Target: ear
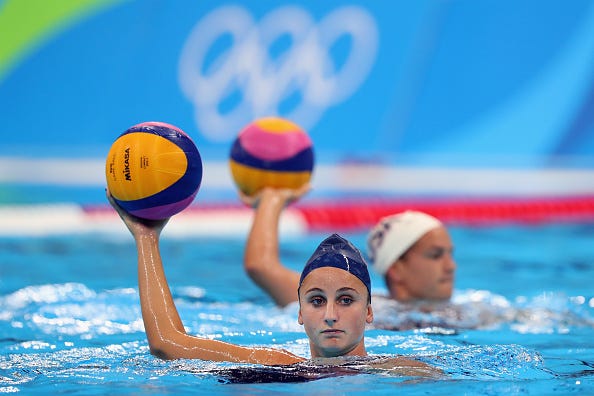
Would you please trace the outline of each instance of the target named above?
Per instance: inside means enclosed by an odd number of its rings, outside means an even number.
[[[401,259],[399,259],[391,265],[388,269],[385,276],[390,280],[397,282],[401,280],[402,267],[403,263]]]
[[[368,304],[367,309],[366,323],[370,324],[372,323],[374,318],[372,305],[370,304]]]
[[[303,325],[303,321],[301,312],[301,308],[299,308],[298,315],[298,323],[301,325]]]

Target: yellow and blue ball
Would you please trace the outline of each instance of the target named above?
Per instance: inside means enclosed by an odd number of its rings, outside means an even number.
[[[159,122],[146,122],[133,126],[121,134],[112,145],[107,156],[105,170],[108,189],[118,204],[129,213],[142,218],[155,220],[168,218],[189,206],[194,199],[200,187],[203,171],[202,162],[198,149],[190,137],[180,129],[170,124]]]
[[[247,195],[253,195],[264,187],[289,188],[297,188],[310,181],[314,164],[314,158],[312,141],[303,129],[291,121],[278,117],[267,117],[255,120],[240,131],[232,146],[229,160],[232,177],[235,183],[240,190]]]

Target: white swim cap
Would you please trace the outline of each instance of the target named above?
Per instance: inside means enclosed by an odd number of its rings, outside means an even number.
[[[418,240],[429,231],[442,225],[440,221],[434,217],[425,213],[416,211],[409,210],[398,214],[383,217],[369,233],[367,241],[368,254],[372,262],[372,266],[379,274],[384,275],[392,264],[414,244]]]

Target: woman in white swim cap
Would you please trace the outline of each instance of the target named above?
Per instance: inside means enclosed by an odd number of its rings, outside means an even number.
[[[452,256],[453,248],[451,239],[446,228],[438,219],[421,212],[408,211],[383,218],[371,231],[368,238],[368,252],[372,260],[372,267],[384,277],[392,299],[404,302],[419,300],[446,300],[451,297],[456,266]],[[309,191],[310,185],[305,185],[297,189],[277,188],[265,188],[254,196],[246,196],[240,193],[240,199],[247,205],[255,208],[253,222],[248,236],[244,258],[244,269],[251,279],[272,297],[277,305],[285,306],[297,300],[294,290],[298,287],[299,273],[283,265],[280,260],[279,249],[279,223],[281,214],[287,205],[302,198]]]
[[[449,234],[446,228],[439,220],[434,217],[422,212],[411,210],[382,218],[370,232],[367,240],[368,254],[372,261],[374,270],[383,276],[391,298],[403,302],[419,300],[446,300],[451,297],[453,289],[456,264],[453,258],[453,245]]]

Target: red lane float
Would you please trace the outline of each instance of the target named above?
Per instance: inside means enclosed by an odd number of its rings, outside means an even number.
[[[354,199],[338,201],[323,200],[299,202],[287,209],[286,215],[306,231],[353,231],[366,230],[377,222],[381,217],[410,209],[420,210],[432,215],[449,224],[485,226],[510,223],[537,224],[541,223],[580,222],[594,222],[594,196],[580,196],[576,197],[502,198],[488,198],[464,199],[460,198],[404,199]],[[193,223],[215,222],[219,219],[234,218],[240,225],[239,229],[247,231],[253,210],[238,203],[221,203],[197,202],[176,216],[178,221],[186,220]],[[113,209],[106,206],[84,208],[87,217],[94,218],[114,215]]]
[[[420,210],[436,217],[447,223],[454,223],[480,225],[515,222],[526,223],[573,221],[583,222],[594,221],[594,196],[581,197],[536,198],[512,199],[455,199],[399,200],[364,200],[335,202],[331,203],[325,202],[304,204],[298,207],[301,213],[305,218],[311,230],[338,229],[353,229],[368,228],[377,222],[381,217],[410,209]]]

